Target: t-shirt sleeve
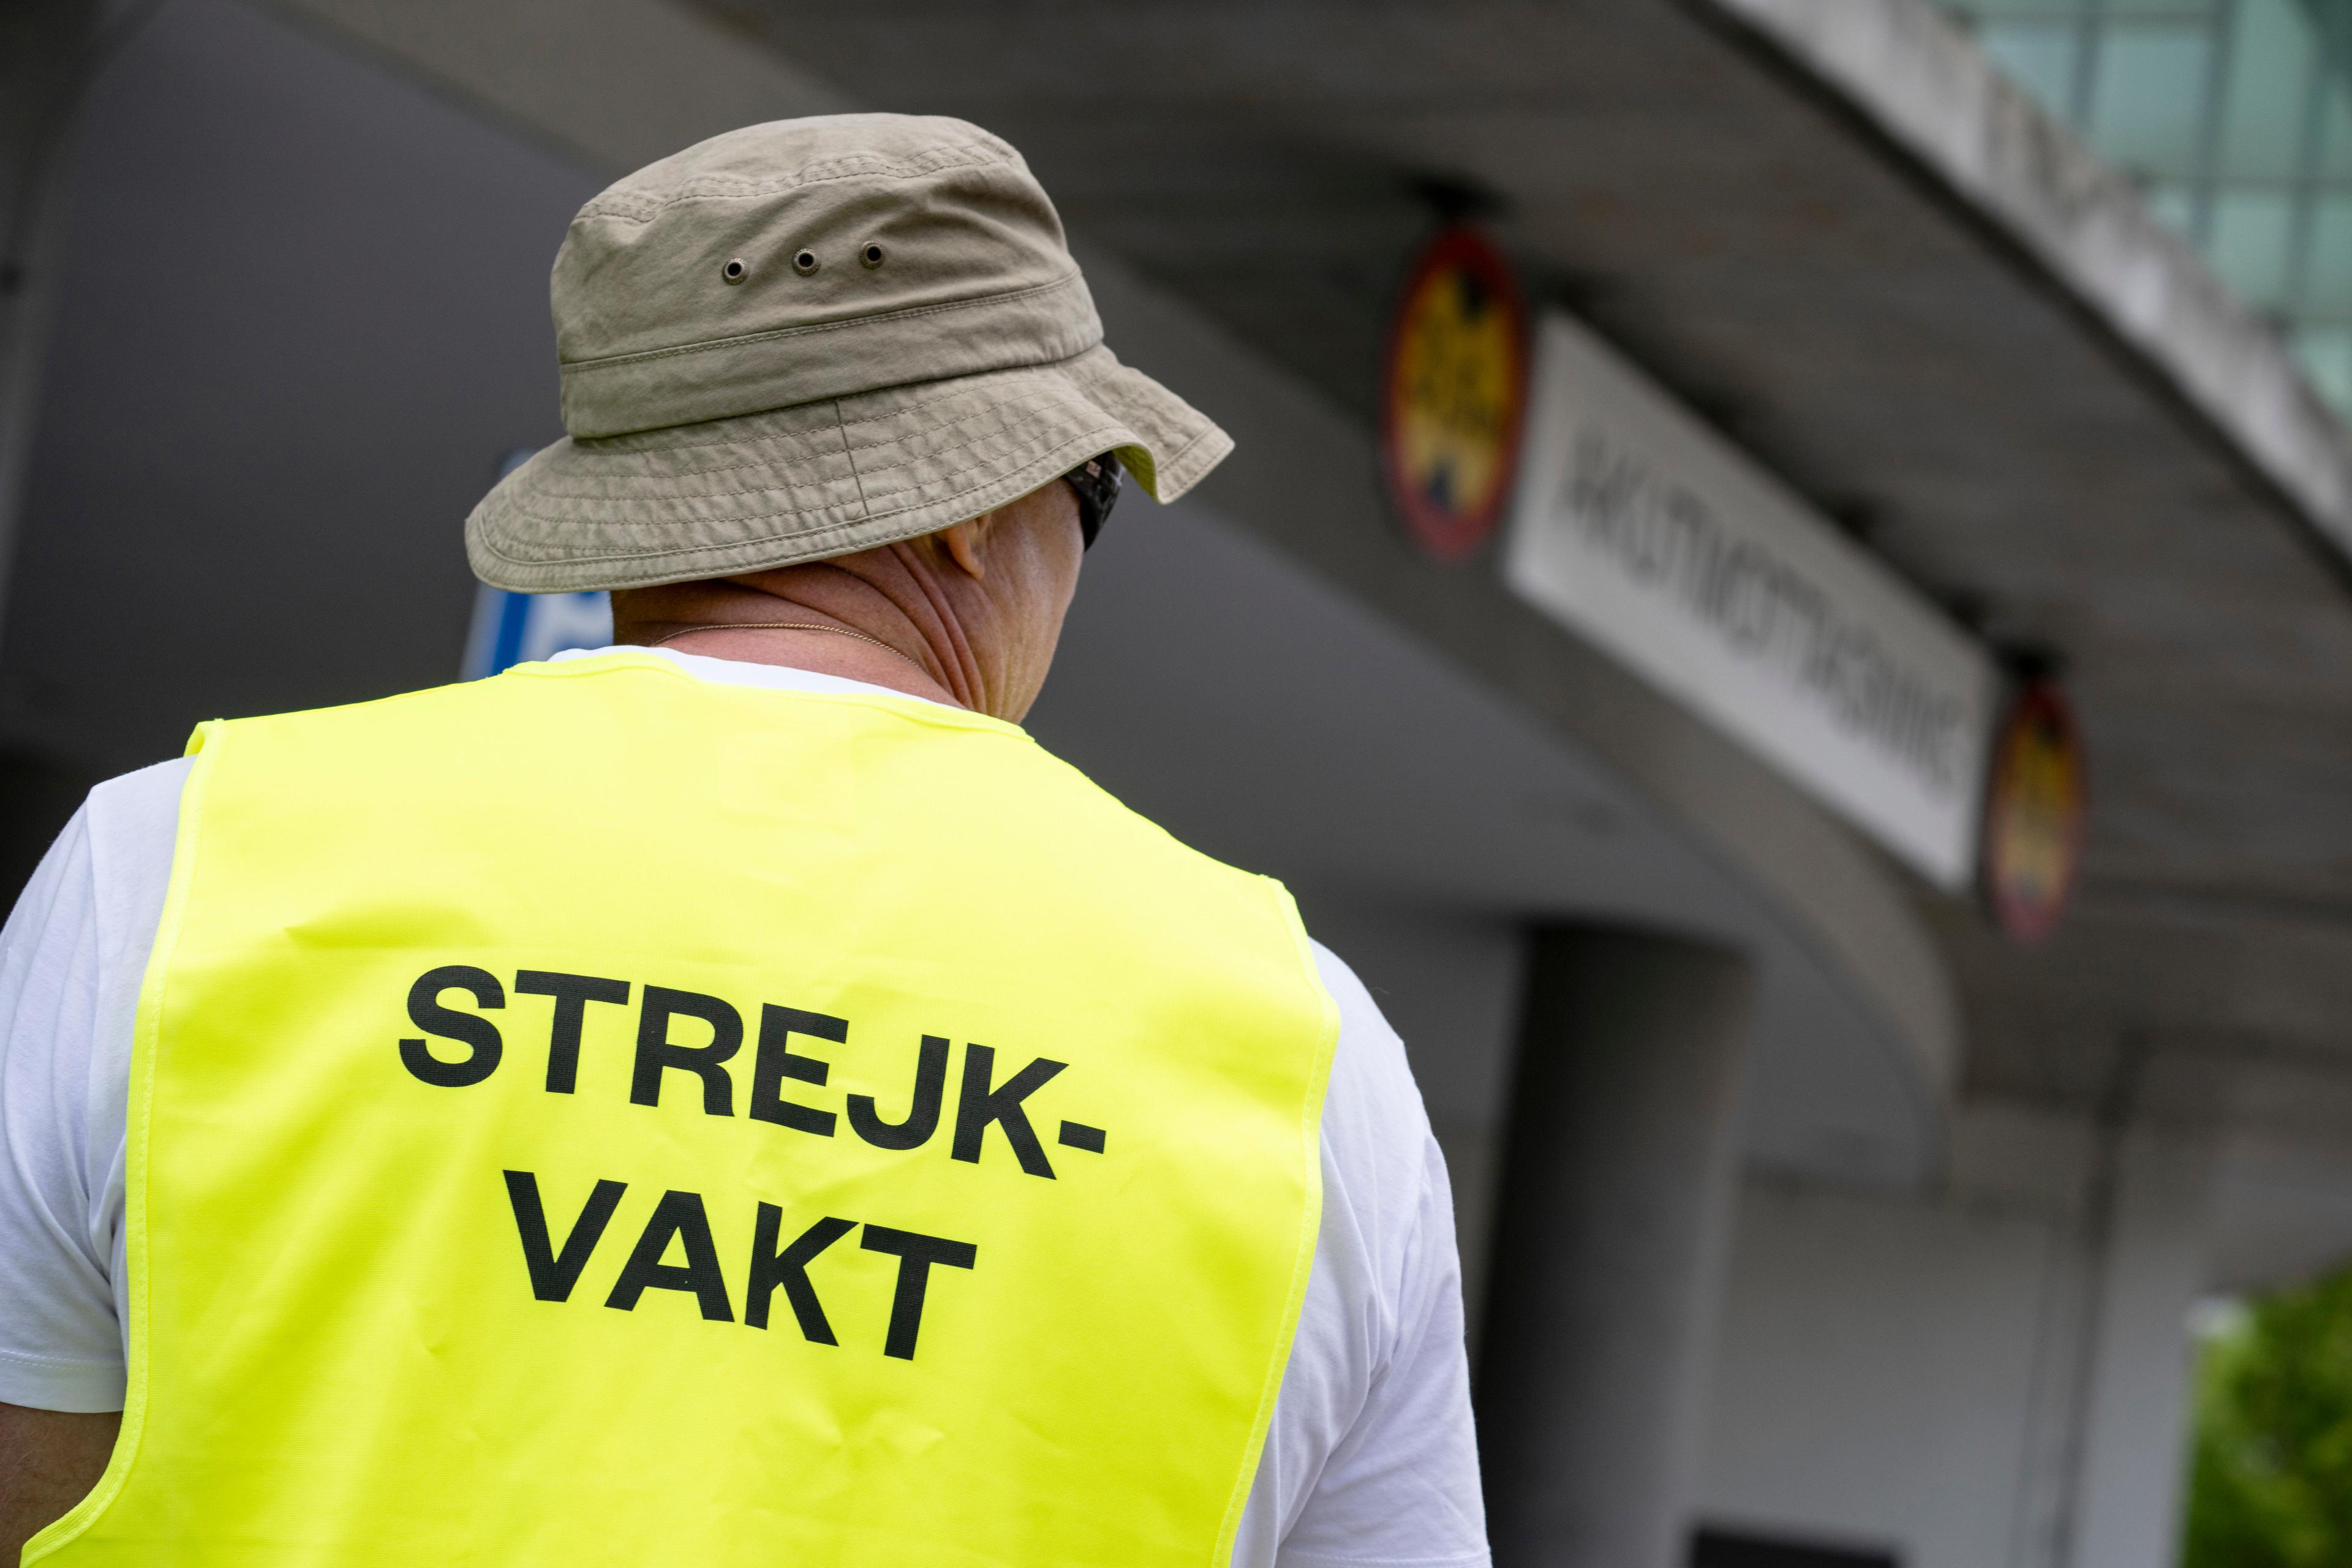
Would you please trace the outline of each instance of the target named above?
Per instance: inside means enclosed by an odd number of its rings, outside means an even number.
[[[58,1411],[90,1412],[121,1409],[125,1382],[121,1335],[112,1283],[112,1246],[103,1209],[109,1166],[119,1149],[92,1147],[91,1096],[107,1091],[105,1067],[95,1047],[100,993],[100,946],[88,806],[83,807],[54,843],[0,931],[0,1402]]]
[[[1347,1162],[1373,1168],[1402,1201],[1366,1205],[1396,1214],[1395,1239],[1372,1238],[1369,1249],[1382,1307],[1364,1397],[1281,1542],[1276,1568],[1483,1568],[1488,1562],[1465,1339],[1459,1262],[1448,1176],[1396,1036],[1354,974],[1326,951],[1318,951],[1326,983],[1339,1005],[1348,1045],[1369,1058],[1348,1105],[1336,1094],[1327,1110],[1326,1137],[1343,1145],[1361,1140],[1384,1145],[1390,1159]]]
[[[1277,1568],[1483,1568],[1488,1562],[1465,1346],[1461,1294],[1447,1181],[1434,1142],[1426,1150],[1432,1185],[1409,1256],[1392,1355],[1376,1379],[1360,1415],[1329,1460],[1298,1521],[1281,1545]]]

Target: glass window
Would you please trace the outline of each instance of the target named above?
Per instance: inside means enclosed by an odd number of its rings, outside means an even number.
[[[2330,326],[2304,329],[2294,335],[2293,344],[2296,356],[2316,389],[2338,408],[2352,407],[2352,327]]]
[[[2158,219],[2184,238],[2193,239],[2197,211],[2197,202],[2194,188],[2186,182],[2161,182],[2150,187],[2147,195],[2150,210]]]
[[[2223,189],[2215,201],[2210,255],[2216,269],[2243,300],[2259,308],[2275,310],[2284,305],[2289,246],[2293,226],[2293,205],[2286,192],[2273,190]]]
[[[2230,178],[2292,179],[2299,174],[2304,138],[2305,90],[2316,42],[2307,16],[2296,0],[2239,0],[2222,110],[2221,161]]]
[[[2314,315],[2337,317],[2352,324],[2352,194],[2340,193],[2326,195],[2315,203],[2310,222],[2310,234],[2304,266],[2302,293],[2297,309]]]
[[[2009,17],[2062,23],[2072,27],[2083,6],[2083,0],[1974,0],[1960,10],[1970,20]]]
[[[2316,173],[2324,179],[2352,180],[2352,94],[2342,79],[2331,77],[2325,97]]]
[[[2200,161],[2202,116],[2192,110],[2207,95],[2213,41],[2203,29],[2168,25],[2108,26],[2099,47],[2089,137],[2110,162],[2125,169],[2153,174],[2190,175]]]
[[[2070,93],[2077,43],[2077,29],[2073,24],[2018,23],[1988,23],[1980,36],[1981,47],[2009,75],[2046,104],[2064,105]]]
[[[2248,306],[2283,321],[2316,386],[2352,416],[2352,0],[1944,0],[1975,28],[1989,56],[2110,163],[2135,176],[2158,220],[2200,248],[2215,271]]]

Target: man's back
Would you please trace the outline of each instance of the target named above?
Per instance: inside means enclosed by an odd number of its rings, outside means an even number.
[[[860,1136],[850,1098],[863,1084],[869,1100],[862,1123],[887,1142],[906,1143],[918,1122],[924,1071],[919,1060],[929,1043],[918,1044],[919,1034],[884,1045],[867,1028],[866,1010],[838,1003],[833,1009],[800,1006],[800,1012],[844,1019],[855,1025],[850,1030],[815,1020],[818,1035],[786,1037],[772,1060],[806,1073],[805,1064],[827,1058],[830,1081],[820,1088],[806,1078],[773,1076],[766,1086],[772,1100],[790,1106],[782,1114],[834,1115],[835,1138],[828,1142],[800,1127],[774,1120],[779,1105],[769,1102],[767,1121],[746,1113],[755,1109],[758,1026],[751,1019],[760,1004],[772,998],[749,994],[730,1003],[719,994],[730,988],[710,980],[696,984],[709,972],[580,975],[578,970],[596,967],[542,949],[525,951],[499,943],[499,962],[513,963],[499,979],[507,1006],[503,1012],[471,1005],[463,990],[444,993],[439,999],[500,1028],[502,1056],[487,1076],[470,1084],[435,1084],[418,1078],[395,1051],[391,1033],[425,1034],[392,1009],[397,1027],[369,1042],[379,1066],[391,1067],[391,1079],[415,1098],[426,1104],[463,1100],[504,1087],[517,1089],[523,1103],[558,1108],[571,1118],[594,1100],[625,1130],[633,1121],[664,1129],[657,1142],[686,1133],[705,1139],[711,1131],[831,1152],[840,1148],[862,1148],[883,1165],[928,1161],[944,1193],[940,1216],[916,1223],[898,1213],[875,1215],[869,1220],[835,1187],[807,1217],[794,1202],[800,1193],[735,1194],[737,1215],[720,1202],[719,1183],[699,1179],[673,1181],[651,1170],[616,1196],[593,1245],[577,1259],[563,1258],[564,1243],[579,1236],[583,1218],[594,1218],[593,1194],[598,1181],[629,1182],[619,1150],[603,1148],[574,1158],[561,1181],[553,1170],[531,1172],[525,1190],[507,1176],[508,1192],[498,1192],[499,1173],[529,1161],[490,1162],[490,1185],[484,1191],[465,1191],[462,1156],[430,1162],[432,1168],[449,1167],[446,1181],[393,1183],[393,1190],[377,1194],[385,1204],[385,1224],[390,1230],[404,1217],[398,1188],[403,1184],[429,1193],[452,1184],[461,1192],[460,1224],[490,1220],[482,1237],[491,1249],[480,1279],[454,1281],[462,1300],[478,1286],[495,1286],[508,1306],[556,1317],[530,1321],[562,1322],[563,1313],[586,1320],[598,1346],[566,1363],[576,1380],[598,1363],[599,1355],[625,1367],[646,1353],[646,1327],[688,1336],[678,1342],[696,1354],[723,1340],[790,1342],[761,1345],[755,1365],[766,1376],[784,1365],[775,1352],[845,1363],[850,1356],[881,1366],[898,1364],[887,1352],[909,1267],[905,1256],[877,1255],[849,1240],[845,1231],[807,1263],[806,1284],[837,1347],[809,1342],[790,1284],[767,1283],[766,1333],[746,1332],[750,1311],[746,1258],[757,1258],[759,1203],[779,1199],[770,1240],[772,1257],[805,1234],[810,1221],[852,1221],[882,1226],[886,1243],[909,1235],[922,1241],[970,1244],[977,1240],[980,1255],[968,1274],[953,1274],[955,1259],[935,1260],[924,1270],[929,1287],[908,1327],[912,1364],[900,1369],[912,1375],[951,1365],[945,1358],[964,1348],[979,1351],[993,1373],[1014,1380],[1007,1387],[1079,1388],[1090,1412],[1112,1404],[1139,1360],[1132,1355],[1116,1358],[1125,1369],[1106,1378],[1100,1370],[992,1353],[1003,1348],[952,1337],[971,1326],[974,1286],[993,1285],[986,1278],[990,1266],[1020,1263],[1008,1255],[1001,1226],[987,1235],[975,1235],[964,1193],[948,1177],[995,1181],[1010,1197],[1000,1195],[981,1208],[992,1223],[1020,1211],[1020,1197],[1030,1191],[1044,1194],[1058,1205],[1090,1171],[1116,1168],[1123,1153],[1131,1163],[1145,1130],[1132,1121],[1097,1113],[1096,1122],[1078,1114],[1081,1100],[1056,1104],[1056,1092],[1080,1087],[1089,1063],[1079,1059],[1007,1109],[1016,1113],[978,1125],[978,1160],[956,1161],[953,1146],[971,1069],[968,1041],[959,1036],[955,1070],[936,1074],[945,1084],[932,1134],[910,1149],[880,1149]],[[1332,1099],[1320,1163],[1328,1185],[1334,1189],[1321,1237],[1315,1284],[1297,1348],[1290,1352],[1282,1412],[1276,1416],[1237,1560],[1264,1563],[1279,1535],[1328,1530],[1329,1561],[1350,1561],[1349,1547],[1360,1538],[1364,1545],[1396,1527],[1392,1517],[1370,1529],[1381,1515],[1437,1510],[1423,1522],[1431,1543],[1475,1539],[1475,1521],[1444,1518],[1469,1459],[1461,1444],[1458,1307],[1451,1273],[1450,1236],[1417,1234],[1443,1220],[1443,1173],[1394,1165],[1400,1110],[1418,1121],[1418,1109],[1391,1035],[1383,1047],[1390,1060],[1345,1060]],[[780,792],[793,820],[783,830],[793,841],[815,850],[780,868],[745,854],[740,864],[716,869],[750,879],[774,897],[823,896],[829,918],[857,921],[858,901],[839,896],[839,879],[819,874],[828,857],[818,847],[827,837],[838,838],[855,815],[852,802],[826,792],[875,772],[835,767],[811,777],[822,760],[805,742],[797,748],[811,766],[800,766]],[[934,952],[961,931],[965,945],[982,950],[1022,951],[1032,940],[1046,943],[1039,954],[1043,973],[1062,975],[1074,962],[1081,972],[1104,969],[1104,944],[1116,941],[1114,910],[1097,910],[1087,922],[1097,929],[1076,936],[1059,921],[1054,932],[1032,929],[1028,937],[999,917],[1044,887],[1004,888],[1003,862],[972,869],[994,890],[984,906],[940,910],[938,929],[923,932],[908,952]],[[1087,810],[1102,810],[1106,824],[1123,820],[1156,866],[1196,864],[1237,889],[1266,886],[1210,866],[1130,817],[1003,727],[977,721],[985,743],[1028,752],[1031,763],[1064,774],[1076,788],[1040,818],[1034,851],[1017,851],[1013,858],[1043,874],[1055,837],[1084,840]],[[643,1026],[643,986],[659,984],[670,996],[668,1011],[676,1022],[658,1032],[681,1047],[680,1063],[690,1063],[694,1047],[717,1037],[708,1025],[697,1024],[692,1003],[677,1005],[679,994],[715,998],[737,1008],[745,1022],[740,1054],[703,1074],[688,1064],[660,1069],[669,1081],[653,1086],[661,1103],[650,1107],[629,1101],[644,1053],[636,1047]],[[291,1248],[270,1246],[263,1236],[253,1237],[249,1262],[223,1262],[245,1281],[225,1304],[259,1358],[254,1381],[265,1384],[296,1371],[285,1353],[285,1324],[269,1325],[263,1305],[281,1300],[283,1288],[301,1271]],[[1151,1260],[1162,1268],[1153,1289],[1181,1285],[1199,1269],[1197,1243],[1144,1223],[1135,1187],[1118,1187],[1120,1224],[1112,1230],[1133,1238],[1137,1258]],[[489,934],[464,924],[471,900],[462,896],[436,854],[416,864],[415,887],[424,890],[394,901],[405,920],[423,920],[442,931]],[[762,1478],[793,1474],[800,1479],[772,1501],[749,1506],[739,1499],[709,1498],[694,1518],[698,1525],[715,1517],[761,1519],[798,1499],[843,1495],[803,1460],[772,1455],[761,1459],[756,1472]],[[663,1405],[613,1397],[625,1380],[601,1378],[591,1411],[600,1413],[625,1447],[636,1436],[661,1433]],[[1070,1050],[1023,1049],[1024,1020],[1007,1017],[995,1037],[994,1064],[983,1075],[1001,1099],[1018,1075],[1041,1057],[1047,1061],[1082,1054]],[[364,802],[342,801],[320,816],[347,828],[369,821],[393,854],[415,842],[415,826],[388,798],[359,812]],[[571,1440],[473,1428],[475,1446],[470,1451],[520,1461],[524,1474],[544,1474],[548,1458]],[[681,933],[680,919],[694,913],[632,898],[636,915],[628,938],[633,953],[659,954]],[[748,668],[695,659],[633,658],[630,662],[652,666],[651,679],[631,678],[648,689],[657,706],[667,705],[674,687],[692,692],[700,683],[684,678],[687,668],[743,673]],[[465,1078],[479,1054],[456,1039],[427,1037],[406,1055],[426,1070]],[[593,875],[638,890],[660,882],[626,861],[627,847],[612,844],[581,854],[582,863]],[[419,1347],[441,1373],[443,1389],[467,1387],[472,1380],[458,1375],[465,1362],[447,1338],[409,1331],[397,1344]],[[290,941],[301,951],[318,951],[350,944],[331,938],[328,923],[316,919],[287,922],[285,909],[265,917],[289,926]],[[877,704],[971,734],[974,721],[953,710],[893,698]],[[562,901],[551,888],[534,888],[525,894],[541,929],[562,929]],[[695,1194],[701,1212],[682,1225],[655,1225],[663,1194]],[[827,968],[810,951],[778,958],[764,952],[751,956],[772,973],[804,974]],[[388,1435],[394,1425],[383,1419],[381,1387],[349,1391],[341,1410],[367,1410]],[[1099,1287],[1110,1260],[1087,1248],[1087,1267],[1066,1292],[1083,1306],[1089,1286]],[[638,990],[628,1001],[584,997],[579,979],[625,980]],[[659,726],[614,728],[605,742],[613,748],[637,748],[658,737]],[[549,1401],[527,1394],[530,1381],[551,1369],[515,1363],[526,1392],[516,1401],[520,1411],[549,1414]],[[666,747],[654,747],[650,765],[675,770],[693,763],[673,734]],[[724,1470],[689,1438],[681,1456],[705,1481]],[[1051,1183],[1024,1168],[1025,1147],[1007,1135],[1008,1125],[1032,1134],[1034,1163],[1051,1165]],[[288,1224],[318,1226],[325,1216],[319,1205],[296,1200],[285,1206]],[[763,1406],[772,1415],[792,1409],[790,1379],[776,1380],[768,1389]],[[714,1239],[715,1268],[697,1279],[697,1238],[707,1224]],[[726,1122],[710,1117],[710,1084],[723,1079],[734,1116]],[[562,1272],[559,1260],[570,1267],[563,1304],[531,1299],[541,1283],[551,1291],[563,1281],[541,1278]],[[631,1311],[610,1310],[624,1279],[634,1268],[639,1279]],[[678,841],[667,816],[642,828],[647,844]],[[572,1059],[559,1063],[563,1013],[570,1006],[577,1050]],[[1161,1346],[1153,1371],[1168,1377],[1181,1378],[1181,1356]],[[335,853],[328,846],[298,838],[292,844],[309,864]],[[540,995],[556,993],[551,1002],[520,993],[511,982],[517,974],[539,976]],[[524,788],[560,797],[547,781],[562,776],[544,765]],[[774,692],[730,694],[772,705],[782,701],[794,711],[807,700],[780,699]],[[551,1097],[551,1068],[569,1068],[567,1098]],[[1369,1011],[1351,978],[1338,971],[1342,997]],[[1164,942],[1155,944],[1151,958],[1171,973],[1181,973]],[[404,1302],[397,1321],[404,1331],[426,1320]],[[1402,1408],[1383,1409],[1378,1393],[1384,1377]],[[204,1441],[210,1451],[220,1452],[217,1423],[207,1425]],[[1016,823],[1010,836],[982,835],[992,846],[1019,842]],[[1194,1165],[1202,1152],[1215,1153],[1213,1145],[1187,1149],[1184,1164]],[[837,1422],[825,1440],[836,1453],[845,1447]],[[539,1238],[535,1259],[530,1232],[537,1216],[547,1235]],[[562,1001],[565,985],[547,976],[569,978],[579,1002]],[[848,1555],[855,1561],[887,1561],[863,1547]],[[1096,1488],[1107,1500],[1115,1479],[1094,1478]],[[777,996],[772,1001],[782,1007],[820,998]],[[255,1271],[270,1281],[271,1295],[252,1287]],[[1133,1444],[1112,1444],[1108,1451],[1141,1456]],[[348,1247],[334,1266],[348,1274],[352,1267]],[[1046,1207],[1048,1233],[1066,1208]],[[494,833],[516,831],[516,818],[494,825]],[[363,1271],[348,1284],[370,1295]],[[593,761],[574,762],[587,777],[597,773]],[[1048,1338],[1099,1338],[1099,1323],[1087,1336],[1065,1333]],[[886,1070],[863,1059],[887,1053]],[[564,1484],[577,1486],[576,1465],[566,1468]],[[444,1487],[435,1495],[462,1496],[463,1487]],[[1055,889],[1055,903],[1070,901],[1066,886]],[[639,1258],[652,1236],[663,1245]],[[1070,1346],[1070,1354],[1082,1359],[1090,1345]],[[919,963],[917,981],[937,978]],[[438,950],[430,956],[446,959],[468,955]],[[282,820],[273,823],[272,832],[299,826]],[[890,1513],[903,1528],[908,1521],[903,1508]],[[479,1515],[466,1522],[479,1540]],[[365,1561],[332,1552],[320,1560]],[[1430,1561],[1470,1561],[1453,1552]],[[1003,853],[992,847],[978,852],[984,860]],[[675,1405],[678,1389],[675,1378],[667,1386]],[[711,877],[715,868],[699,868],[690,875]],[[846,1042],[823,1038],[828,1033],[848,1035]],[[940,1489],[953,1495],[975,1495],[953,1487]],[[329,1318],[347,1321],[351,1314],[330,1310]],[[416,975],[402,975],[404,994]],[[436,1121],[447,1121],[440,1110],[425,1112]],[[772,719],[781,710],[773,706],[760,710]],[[1391,1156],[1387,1162],[1363,1157],[1376,1152]],[[681,1212],[678,1202],[670,1205],[674,1222]],[[904,1456],[897,1448],[892,1462],[904,1466]],[[980,806],[964,793],[961,806]],[[299,1012],[299,998],[280,1002]],[[798,895],[789,884],[805,878]],[[1072,808],[1090,796],[1097,804]],[[1143,1560],[1129,1551],[1122,1560]]]
[[[1279,890],[1181,850],[996,721],[907,699],[755,693],[698,681],[657,657],[624,653],[351,709],[207,728],[183,806],[179,852],[134,1047],[126,1183],[133,1347],[125,1480],[59,1561],[132,1557],[168,1536],[183,1562],[273,1552],[338,1560],[752,1561],[776,1546],[822,1561],[1193,1561],[1234,1528],[1315,1234],[1315,1119],[1335,1019]],[[392,1483],[423,1453],[450,1456],[448,1472],[422,1494]],[[993,1500],[1018,1485],[1095,1506],[1005,1511]],[[558,1478],[582,1495],[559,1515],[538,1494]],[[208,1499],[200,1527],[174,1519],[191,1494]]]

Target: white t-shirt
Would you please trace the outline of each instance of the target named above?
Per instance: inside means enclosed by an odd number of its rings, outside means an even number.
[[[1354,974],[1318,943],[1315,958],[1342,1019],[1322,1122],[1323,1212],[1306,1303],[1235,1550],[1238,1568],[1381,1564],[1381,1568],[1454,1568],[1488,1563],[1468,1391],[1458,1272],[1448,1180],[1400,1041]],[[0,932],[0,1402],[67,1412],[121,1409],[125,1385],[124,1146],[133,1017],[171,871],[185,759],[148,768],[98,785],[51,848]],[[883,691],[836,677],[658,650],[701,679],[781,689]]]

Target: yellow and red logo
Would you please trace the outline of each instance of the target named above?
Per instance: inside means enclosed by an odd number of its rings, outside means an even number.
[[[2087,810],[2087,788],[2082,745],[2070,707],[2055,685],[2036,679],[2019,692],[1996,738],[1984,819],[1982,863],[1985,894],[1999,929],[2016,941],[2033,943],[2049,935],[2059,922],[2077,879]]]
[[[1506,259],[1478,230],[1458,226],[1442,232],[1423,254],[1404,290],[1392,323],[1385,367],[1381,418],[1382,467],[1392,502],[1418,543],[1439,559],[1458,559],[1491,533],[1509,499],[1517,462],[1527,394],[1527,346],[1524,312],[1515,279]]]

